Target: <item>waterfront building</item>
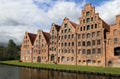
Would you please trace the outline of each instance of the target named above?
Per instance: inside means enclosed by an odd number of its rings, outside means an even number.
[[[38,30],[38,34],[27,33],[26,31],[21,48],[21,55],[20,60],[23,62],[31,62],[50,63],[61,64],[74,65],[93,66],[115,66],[120,67],[120,15],[117,15],[116,18],[116,23],[112,25],[107,24],[103,19],[99,17],[99,13],[96,13],[95,11],[95,7],[94,7],[90,4],[86,4],[84,8],[81,13],[82,13],[81,17],[79,19],[79,23],[77,24],[69,20],[69,18],[65,17],[62,22],[61,26],[54,23],[52,25],[49,33],[45,32],[41,30]]]

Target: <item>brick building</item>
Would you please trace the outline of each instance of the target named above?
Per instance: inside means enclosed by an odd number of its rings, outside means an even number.
[[[77,24],[69,20],[70,19],[66,17],[64,18],[61,26],[58,25],[53,23],[52,25],[49,33],[45,32],[41,31],[43,30],[38,30],[38,34],[27,33],[26,31],[21,48],[21,58],[20,60],[24,62],[33,62],[50,63],[63,64],[76,65],[95,66],[115,66],[120,67],[120,36],[119,38],[120,32],[120,15],[117,15],[116,18],[116,23],[112,25],[110,25],[108,24],[99,17],[99,13],[96,13],[95,11],[95,7],[94,7],[90,4],[86,4],[84,8],[84,10],[82,10],[82,15],[79,19],[79,23]]]

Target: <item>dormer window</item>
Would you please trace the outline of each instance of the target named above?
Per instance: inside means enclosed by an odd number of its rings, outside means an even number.
[[[67,27],[67,23],[63,25],[65,26],[63,27]]]
[[[89,10],[87,13],[86,11],[86,16],[89,16],[90,14]]]

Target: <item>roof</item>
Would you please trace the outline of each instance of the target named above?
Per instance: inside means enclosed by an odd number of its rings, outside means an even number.
[[[71,21],[69,21],[72,25],[75,29],[77,26],[77,24]]]
[[[43,36],[44,35],[47,42],[48,44],[50,39],[50,34],[47,32],[43,32]]]
[[[108,31],[110,30],[110,26],[104,21],[101,19],[103,23],[103,27]]]
[[[57,31],[59,31],[61,27],[61,26],[55,24],[55,27]]]
[[[38,34],[28,33],[28,35],[32,44],[32,46],[34,42],[37,35]]]

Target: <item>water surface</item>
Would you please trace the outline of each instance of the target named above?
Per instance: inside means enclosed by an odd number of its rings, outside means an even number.
[[[71,73],[56,71],[46,70],[34,69],[19,67],[4,65],[0,65],[0,79],[120,79],[119,77],[113,77],[105,76],[101,76],[86,74]]]

